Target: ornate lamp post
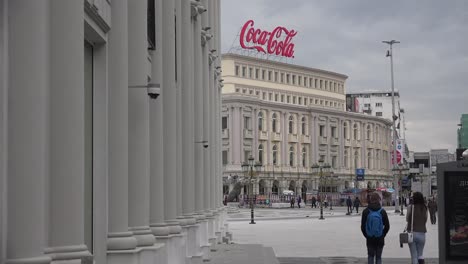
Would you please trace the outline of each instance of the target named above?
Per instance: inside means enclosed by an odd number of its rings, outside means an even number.
[[[314,174],[318,174],[319,176],[319,187],[320,207],[320,220],[324,220],[323,213],[323,202],[322,191],[324,179],[324,172],[328,173],[329,171],[330,173],[331,166],[328,164],[324,163],[324,159],[319,159],[318,164],[313,164],[311,167],[313,175]]]
[[[398,164],[398,167],[391,170],[396,171],[400,172],[399,173],[399,177],[398,181],[399,185],[400,201],[401,199],[400,206],[400,216],[404,216],[403,209],[403,201],[402,178],[402,174],[406,175],[409,170],[409,169],[406,165],[402,164]]]
[[[253,180],[254,175],[261,171],[262,165],[258,162],[254,162],[254,158],[250,155],[248,159],[248,162],[244,162],[242,165],[242,169],[246,176],[250,176],[249,183],[249,194],[248,196],[250,204],[251,212],[251,220],[250,224],[256,224],[254,220],[254,214],[253,193],[253,188],[254,178]],[[254,172],[255,169],[255,174]]]

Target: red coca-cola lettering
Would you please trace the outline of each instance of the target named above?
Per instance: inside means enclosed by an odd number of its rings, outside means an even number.
[[[294,30],[289,30],[284,27],[278,26],[271,32],[254,28],[254,21],[249,19],[243,26],[240,33],[240,44],[242,48],[247,49],[255,49],[259,52],[278,55],[279,56],[290,57],[294,57],[294,43],[292,43],[292,39],[298,32]],[[266,44],[266,50],[264,49]]]

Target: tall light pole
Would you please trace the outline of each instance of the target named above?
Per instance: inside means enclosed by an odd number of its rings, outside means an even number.
[[[392,140],[392,146],[393,168],[392,173],[396,168],[397,161],[396,146],[396,127],[395,123],[396,119],[395,110],[394,87],[394,83],[393,60],[393,56],[392,45],[400,43],[400,42],[395,40],[392,40],[388,41],[382,41],[382,42],[387,44],[391,47],[389,51],[387,51],[387,57],[390,57],[391,67],[391,87],[392,91],[391,95],[392,101],[392,119],[393,123]],[[396,197],[399,197],[399,193],[397,183],[396,176],[394,173],[393,178],[395,187]],[[398,205],[398,199],[396,199],[395,206],[395,212],[398,213],[400,212]]]
[[[242,169],[244,173],[248,176],[250,176],[249,183],[249,195],[248,197],[250,205],[251,211],[251,220],[250,224],[256,224],[254,220],[254,214],[253,193],[253,188],[254,178],[253,180],[254,172],[254,167],[255,169],[255,174],[256,174],[261,171],[261,169],[262,165],[258,162],[254,163],[254,158],[250,155],[248,159],[248,162],[244,162],[242,165]]]
[[[311,166],[312,172],[316,174],[319,173],[319,189],[318,191],[320,199],[320,215],[319,220],[324,220],[323,213],[323,197],[322,192],[324,177],[323,173],[325,172],[329,172],[329,171],[331,167],[329,164],[324,164],[324,160],[323,159],[319,159],[318,164],[315,164]]]

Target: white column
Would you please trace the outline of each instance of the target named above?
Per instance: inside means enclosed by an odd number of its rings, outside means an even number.
[[[181,2],[187,0],[176,0],[175,3],[176,29],[176,55],[175,57],[176,63],[176,116],[177,128],[176,132],[177,142],[177,163],[180,163],[176,167],[176,192],[177,196],[176,203],[176,214],[178,218],[182,218],[178,221],[182,225],[186,225],[185,221],[182,216],[182,187],[183,183],[182,176],[182,167],[184,166],[184,162],[182,159],[182,153],[183,149],[182,142],[182,95],[181,90],[183,85],[182,66],[182,60],[185,59],[181,57],[182,51],[182,42],[184,41],[182,37],[182,31],[181,22],[182,18],[181,11]]]
[[[7,174],[8,190],[7,207],[7,238],[6,263],[50,263],[50,257],[44,255],[44,251],[47,241],[48,213],[46,205],[48,197],[47,186],[49,171],[49,126],[50,62],[50,0],[31,1],[8,1],[8,83],[8,115],[7,119],[8,147]],[[34,48],[31,48],[31,42],[25,40],[25,35],[29,39],[34,40]]]
[[[148,82],[147,69],[148,44],[147,39],[147,1],[143,0],[133,0],[128,2],[128,83],[129,87],[128,94],[128,187],[129,200],[128,217],[129,230],[132,231],[137,241],[137,246],[151,246],[156,242],[149,228],[150,196],[149,157],[150,156],[149,143],[149,97],[145,88]]]
[[[159,236],[166,236],[170,233],[165,221],[164,210],[165,205],[164,170],[165,166],[164,161],[164,151],[163,106],[164,90],[161,88],[161,93],[156,100],[150,100],[150,190],[150,227],[157,240]],[[152,65],[152,79],[150,85],[157,86],[161,86],[163,79],[163,61],[162,59],[164,46],[163,45],[162,22],[162,0],[155,0],[155,24],[156,35],[155,42],[156,49],[151,53]]]
[[[7,135],[8,125],[7,121],[8,99],[8,52],[8,30],[7,1],[3,0],[0,0],[0,77],[0,215],[7,216],[7,174],[7,162],[8,158],[7,148],[8,140]],[[0,217],[0,242],[0,262],[4,263],[6,260],[6,243],[7,239],[6,234],[7,227],[6,223],[7,217]]]
[[[184,147],[182,154],[182,173],[183,177],[182,192],[182,211],[183,215],[188,216],[192,215],[195,211],[195,180],[193,176],[195,172],[194,155],[195,146],[194,125],[194,104],[193,100],[194,94],[194,88],[193,79],[191,73],[193,69],[191,63],[193,59],[192,46],[193,41],[191,19],[191,6],[189,1],[183,1],[182,4],[181,26],[182,44],[182,49],[181,58],[183,59],[181,77],[182,81],[182,102],[181,106],[182,116],[182,144]]]
[[[109,68],[109,118],[108,116],[109,128],[108,146],[109,152],[108,157],[109,167],[108,182],[109,186],[108,215],[108,251],[116,250],[135,249],[137,242],[132,233],[128,231],[128,124],[128,92],[128,26],[127,1],[114,1],[112,5],[112,29],[109,33],[109,58],[108,62]]]
[[[163,110],[164,118],[163,122],[164,136],[164,185],[165,191],[164,198],[165,204],[164,209],[165,219],[169,226],[170,233],[177,234],[181,231],[179,224],[176,220],[177,214],[177,168],[177,115],[177,95],[175,79],[176,70],[175,67],[175,40],[174,1],[162,1],[163,19],[162,23],[163,43],[164,51],[162,55],[163,63],[163,78],[162,82],[163,98]]]
[[[49,205],[50,215],[49,222],[48,247],[45,252],[52,255],[52,260],[60,259],[66,256],[72,259],[78,259],[90,255],[84,242],[85,194],[92,194],[92,190],[85,191],[85,176],[91,180],[92,169],[91,160],[85,160],[86,151],[93,151],[88,143],[92,138],[93,134],[88,131],[92,121],[89,115],[85,115],[85,100],[90,98],[85,96],[88,91],[82,92],[85,86],[84,77],[84,53],[83,38],[84,30],[83,23],[84,7],[83,2],[65,2],[58,0],[51,0],[51,39],[50,43],[51,55],[50,125],[50,156]]]
[[[203,104],[205,103],[206,99],[203,92],[203,80],[201,71],[202,65],[202,55],[200,42],[201,32],[200,16],[195,16],[193,23],[193,52],[194,56],[193,58],[194,90],[194,120],[196,120],[194,128],[195,130],[195,141],[200,142],[204,141],[203,134],[204,130],[203,123],[204,125]],[[204,170],[204,150],[203,143],[195,143],[195,167],[196,191],[195,196],[196,198],[195,209],[197,213],[204,213],[206,206],[204,199],[204,193],[209,190],[206,186]]]

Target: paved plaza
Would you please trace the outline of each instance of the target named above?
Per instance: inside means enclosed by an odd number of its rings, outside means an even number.
[[[319,220],[319,209],[304,208],[298,209],[265,209],[261,208],[255,209],[255,220],[257,224],[253,225],[249,224],[250,218],[250,209],[233,210],[228,214],[229,226],[233,234],[233,242],[241,244],[261,244],[266,247],[272,247],[280,263],[361,263],[367,257],[365,241],[360,229],[361,211],[365,208],[360,208],[359,214],[354,213],[350,216],[346,215],[346,207],[334,207],[334,210],[324,209],[325,220]],[[383,257],[386,263],[408,263],[410,256],[408,245],[400,248],[398,236],[405,226],[405,218],[394,212],[394,207],[386,207],[389,217],[391,227],[386,239],[386,243],[383,253]],[[426,236],[426,242],[424,255],[429,263],[437,263],[438,253],[438,234],[437,225],[432,225],[428,222],[427,226],[428,232]]]

